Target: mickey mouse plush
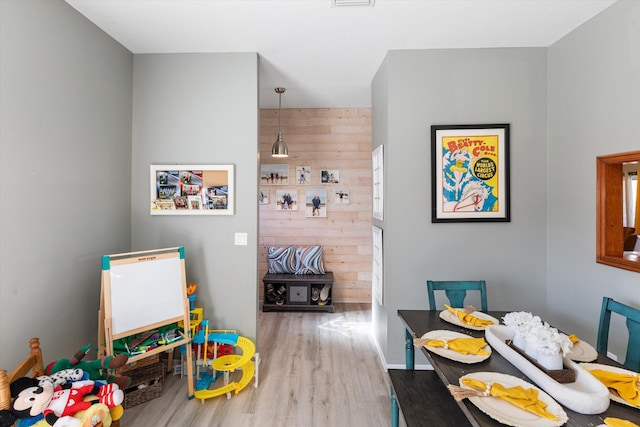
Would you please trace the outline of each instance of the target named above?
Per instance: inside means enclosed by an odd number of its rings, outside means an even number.
[[[26,377],[22,377],[11,383],[10,387],[13,400],[10,410],[0,410],[0,427],[9,427],[18,419],[31,418],[42,414],[49,425],[53,426],[60,417],[72,415],[79,411],[88,409],[93,403],[103,403],[110,409],[124,402],[124,392],[118,388],[117,384],[108,384],[99,386],[91,380],[77,381],[63,386],[59,386],[54,389],[51,382],[40,382],[36,379]],[[86,402],[82,399],[89,394],[97,396],[98,400]]]

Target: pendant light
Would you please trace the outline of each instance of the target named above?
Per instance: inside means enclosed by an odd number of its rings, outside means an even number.
[[[274,91],[279,94],[278,125],[278,133],[277,138],[272,147],[272,157],[288,157],[288,148],[286,144],[282,138],[281,125],[281,95],[285,92],[285,88],[277,87]]]

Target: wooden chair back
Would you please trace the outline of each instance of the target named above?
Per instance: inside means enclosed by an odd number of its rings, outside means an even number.
[[[4,370],[0,370],[0,409],[9,409],[11,401],[10,387],[10,383],[16,379],[31,374],[31,377],[36,377],[44,375],[44,371],[42,353],[40,346],[39,338],[36,337],[29,340],[29,347],[30,351],[29,356],[25,359],[9,374]]]
[[[624,364],[625,367],[636,372],[640,372],[640,309],[629,306],[616,301],[608,297],[604,297],[602,305],[600,320],[597,339],[597,351],[606,356],[607,354],[611,315],[612,311],[626,318],[626,324],[629,336]]]
[[[487,305],[486,286],[486,282],[483,280],[471,281],[437,281],[427,280],[427,286],[429,301],[429,306],[430,310],[436,310],[436,305],[434,291],[444,291],[452,307],[457,308],[464,308],[464,301],[467,295],[467,291],[479,291],[481,300],[481,311],[486,312],[488,309]]]

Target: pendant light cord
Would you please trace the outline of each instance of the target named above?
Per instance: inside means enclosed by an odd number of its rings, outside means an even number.
[[[279,122],[279,133],[281,133],[281,97],[282,93],[279,93],[279,110],[278,114]]]
[[[285,90],[284,88],[278,87],[274,89],[279,96],[278,109],[278,135],[272,147],[272,157],[288,157],[288,149],[285,143],[282,138],[281,123],[281,104],[282,94]]]

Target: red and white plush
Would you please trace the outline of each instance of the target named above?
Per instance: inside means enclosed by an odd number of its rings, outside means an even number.
[[[11,383],[10,387],[13,400],[10,411],[0,411],[0,427],[7,427],[13,424],[11,417],[15,420],[33,417],[43,414],[47,423],[52,426],[62,417],[70,416],[80,411],[89,409],[94,403],[101,403],[111,408],[121,404],[124,400],[124,392],[114,383],[101,385],[91,380],[76,381],[64,386],[59,386],[54,389],[52,384],[48,382],[39,383],[37,379],[22,377]],[[97,400],[85,401],[85,397],[90,395],[95,396]]]
[[[68,415],[73,415],[77,412],[88,409],[93,404],[83,400],[85,396],[90,395],[98,396],[98,402],[105,404],[109,408],[113,407],[123,402],[124,397],[123,391],[118,388],[117,384],[113,383],[100,386],[96,386],[92,380],[85,380],[71,383],[71,388],[58,387],[54,390],[49,403],[43,412],[45,419],[49,420],[52,413],[57,418]]]

